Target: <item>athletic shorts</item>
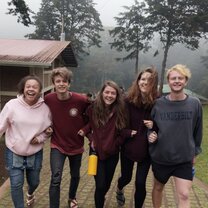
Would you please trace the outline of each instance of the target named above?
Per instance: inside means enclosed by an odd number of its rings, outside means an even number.
[[[166,184],[170,177],[173,176],[183,179],[184,179],[192,181],[193,179],[192,166],[193,166],[192,162],[188,162],[180,164],[172,165],[165,165],[156,163],[152,161],[152,169],[154,176],[160,183],[165,184]]]

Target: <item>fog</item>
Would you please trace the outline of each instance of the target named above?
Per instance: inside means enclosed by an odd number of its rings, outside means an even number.
[[[23,36],[34,31],[34,27],[30,26],[31,27],[27,27],[17,22],[17,17],[15,16],[9,15],[5,13],[8,12],[8,4],[9,0],[3,0],[2,2],[1,0],[0,13],[0,25],[1,29],[0,38],[7,38],[20,39],[25,37]],[[115,26],[115,22],[114,17],[118,15],[118,13],[122,11],[124,5],[129,6],[131,6],[134,2],[134,0],[94,0],[95,5],[95,9],[100,13],[100,18],[104,26]],[[41,5],[41,0],[25,0],[28,6],[36,13],[38,12]]]

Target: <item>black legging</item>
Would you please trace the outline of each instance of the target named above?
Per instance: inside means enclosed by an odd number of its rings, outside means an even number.
[[[94,198],[95,196],[95,204],[96,208],[103,208],[105,200],[105,196],[109,189],[111,184],[116,167],[117,164],[119,159],[119,154],[115,154],[117,155],[114,155],[105,160],[100,160],[98,159],[97,175],[95,176],[95,180],[96,186],[95,193]]]
[[[141,162],[137,162],[136,178],[135,183],[135,193],[134,197],[135,203],[135,208],[142,208],[146,195],[146,180],[150,166],[150,158],[147,158]],[[122,152],[121,154],[121,159],[120,157],[121,163],[121,176],[118,180],[118,188],[121,190],[131,181],[132,177],[133,168],[134,164],[134,161],[131,160],[124,156]]]

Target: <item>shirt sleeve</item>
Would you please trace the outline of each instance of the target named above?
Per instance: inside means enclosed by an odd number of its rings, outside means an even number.
[[[3,135],[9,126],[9,113],[10,115],[9,110],[9,108],[7,104],[6,104],[2,110],[0,114],[0,137]]]
[[[199,103],[198,107],[198,111],[197,116],[196,123],[193,134],[194,138],[195,146],[195,155],[197,155],[201,153],[202,151],[201,147],[202,137],[202,131],[203,127],[202,129],[203,124],[202,117],[203,119],[202,107],[200,103]]]

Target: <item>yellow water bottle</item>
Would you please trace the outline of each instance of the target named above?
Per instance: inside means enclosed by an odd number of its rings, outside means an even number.
[[[89,156],[88,167],[88,175],[96,175],[97,171],[97,166],[98,158],[95,152],[94,152]]]

